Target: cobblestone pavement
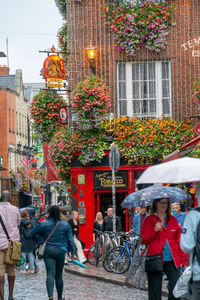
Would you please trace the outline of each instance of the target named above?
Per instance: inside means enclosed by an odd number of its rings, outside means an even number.
[[[122,286],[109,283],[102,282],[95,279],[79,276],[63,272],[64,284],[64,292],[65,300],[97,300],[101,299],[116,300],[148,300],[147,292]],[[39,266],[40,270],[37,274],[31,274],[23,275],[19,274],[19,270],[16,270],[16,279],[14,292],[14,296],[15,300],[48,300],[45,283],[46,274],[43,262],[39,262]],[[5,300],[7,300],[7,284],[5,290]],[[162,300],[166,300],[167,298],[163,296]],[[57,299],[55,291],[55,299]]]

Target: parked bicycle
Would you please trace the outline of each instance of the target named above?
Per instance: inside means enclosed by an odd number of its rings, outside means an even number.
[[[140,242],[140,240],[139,236],[133,237],[131,237],[131,242],[130,239],[131,234],[132,235],[133,231],[124,234],[124,238],[122,238],[123,244],[123,246],[119,246],[112,249],[106,256],[103,262],[103,266],[105,270],[109,272],[113,272],[119,274],[121,274],[127,271],[132,261],[132,259],[135,249],[139,246]]]
[[[112,232],[101,232],[96,230],[96,240],[94,244],[89,248],[87,255],[87,259],[90,264],[98,266],[99,262],[100,259],[104,260],[104,259],[109,251],[115,247],[117,247],[120,245],[120,241],[119,234]]]

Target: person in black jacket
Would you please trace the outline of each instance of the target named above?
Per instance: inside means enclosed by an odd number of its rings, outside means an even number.
[[[79,216],[77,211],[72,211],[71,216],[71,217],[68,222],[70,225],[72,229],[73,237],[75,245],[76,245],[77,251],[78,260],[82,263],[85,263],[87,260],[84,254],[83,249],[85,248],[85,244],[80,240],[79,235],[79,223],[78,218]]]
[[[102,229],[103,233],[105,231],[113,231],[113,210],[112,208],[108,208],[107,211],[107,216],[105,216],[103,223]],[[121,222],[118,216],[116,216],[116,230],[118,233],[121,229]]]
[[[27,256],[29,263],[29,269],[30,270],[26,271],[26,261],[22,266],[22,270],[19,272],[22,274],[27,274],[25,273],[34,274],[35,272],[35,257],[33,253],[37,246],[36,242],[31,238],[30,239],[29,233],[32,227],[32,224],[27,210],[23,210],[20,215],[21,215],[21,219],[19,231],[20,231],[20,240],[22,244],[22,246],[21,251],[22,251],[21,255],[26,258]]]

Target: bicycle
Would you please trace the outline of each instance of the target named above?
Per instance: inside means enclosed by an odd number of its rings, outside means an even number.
[[[94,244],[89,248],[87,255],[87,259],[89,263],[93,265],[98,266],[100,257],[102,256],[102,243],[103,245],[102,236],[102,232],[96,230],[96,240]]]
[[[117,234],[112,232],[101,232],[96,230],[96,236],[97,238],[95,242],[89,249],[87,255],[87,259],[89,263],[93,265],[98,266],[100,258],[104,259],[108,252],[115,247],[119,246],[119,239]]]
[[[139,244],[140,240],[139,236],[135,236],[137,237],[132,238],[131,237],[132,241],[124,239],[122,239],[124,243],[124,245],[112,249],[106,256],[103,262],[103,266],[105,270],[109,272],[113,272],[118,274],[122,274],[127,271],[132,261],[132,258],[135,250]],[[130,232],[124,234],[126,238],[130,237]]]

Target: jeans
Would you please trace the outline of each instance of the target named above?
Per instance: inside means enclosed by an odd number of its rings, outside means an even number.
[[[46,247],[44,255],[44,262],[46,267],[47,275],[46,282],[47,292],[49,297],[53,296],[54,282],[55,280],[58,297],[58,298],[62,298],[63,287],[63,283],[62,274],[64,265],[65,257],[65,252],[61,249],[57,247],[53,246],[46,246]]]
[[[200,298],[200,281],[193,281],[192,286],[192,300],[199,300]]]
[[[148,292],[149,300],[161,300],[162,294],[162,273],[164,272],[149,272],[147,273],[148,281]],[[176,267],[173,261],[165,261],[163,267],[164,271],[167,276],[168,280],[169,280],[168,287],[169,294],[168,295],[168,300],[171,300],[180,299],[173,296],[173,290],[179,277],[180,277],[180,273],[178,269]]]
[[[29,265],[30,270],[34,270],[35,264],[35,258],[33,254],[33,252],[22,252],[21,255],[26,258],[26,256],[28,257]],[[22,266],[22,270],[26,270],[26,261]]]

